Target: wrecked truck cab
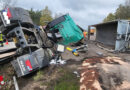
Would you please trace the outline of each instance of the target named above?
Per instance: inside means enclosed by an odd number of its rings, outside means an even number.
[[[64,44],[62,45],[67,45],[71,43],[75,43],[81,40],[82,38],[83,40],[83,33],[81,29],[77,26],[73,20],[69,15],[70,14],[65,14],[67,15],[64,15],[48,23],[48,24],[45,29],[50,32],[48,35],[51,39],[57,43]]]

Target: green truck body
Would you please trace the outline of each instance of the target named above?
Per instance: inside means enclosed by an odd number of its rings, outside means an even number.
[[[58,29],[62,37],[62,40],[59,42],[58,43],[65,45],[67,45],[71,43],[75,43],[79,41],[83,38],[83,33],[80,29],[75,23],[71,17],[70,17],[68,13],[67,15],[61,16],[64,17],[65,20],[59,23],[52,28],[51,29],[51,30],[55,30]]]

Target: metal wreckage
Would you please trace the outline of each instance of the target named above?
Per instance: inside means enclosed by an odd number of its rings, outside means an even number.
[[[39,26],[35,26],[32,21],[29,15],[28,11],[25,10],[21,8],[15,7],[10,7],[0,11],[0,31],[2,32],[4,40],[4,47],[0,47],[0,64],[2,64],[8,61],[10,61],[16,72],[18,77],[21,77],[31,73],[39,69],[49,65],[50,60],[55,57],[56,54],[58,54],[58,51],[54,50],[54,47],[58,48],[58,44],[67,45],[71,43],[75,43],[78,42],[83,39],[83,32],[80,27],[77,26],[69,15],[69,14],[64,15],[48,23],[45,29]],[[6,41],[8,44],[9,45],[6,45]]]

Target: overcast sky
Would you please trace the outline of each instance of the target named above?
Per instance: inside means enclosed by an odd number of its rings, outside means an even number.
[[[89,25],[96,24],[102,22],[103,19],[111,12],[115,12],[116,8],[117,10],[118,5],[124,3],[125,0],[17,0],[17,6],[22,7],[26,9],[28,9],[32,8],[36,10],[40,10],[44,8],[46,7],[44,6],[48,6],[49,8],[52,12],[53,16],[57,13],[61,13],[64,14],[69,13],[72,18],[73,18],[75,22],[85,29]]]

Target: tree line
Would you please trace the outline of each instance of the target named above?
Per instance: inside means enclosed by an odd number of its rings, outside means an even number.
[[[48,22],[52,21],[52,20],[57,18],[63,15],[62,13],[56,13],[54,17],[52,15],[51,9],[50,11],[47,5],[44,9],[39,11],[40,10],[36,10],[36,11],[31,8],[32,9],[28,10],[31,18],[32,18],[32,19],[34,23],[34,24],[38,25],[42,25],[43,26],[47,25]]]
[[[39,25],[45,26],[47,23],[53,20],[52,14],[50,10],[49,10],[47,5],[44,9],[39,11],[40,10],[36,10],[36,11],[31,8],[31,10],[28,10],[31,18],[32,18],[32,19],[34,23],[34,24]]]
[[[118,8],[116,9],[115,13],[109,13],[107,17],[102,21],[105,22],[116,20],[119,19],[130,20],[130,0],[126,0],[124,4],[120,4]]]

